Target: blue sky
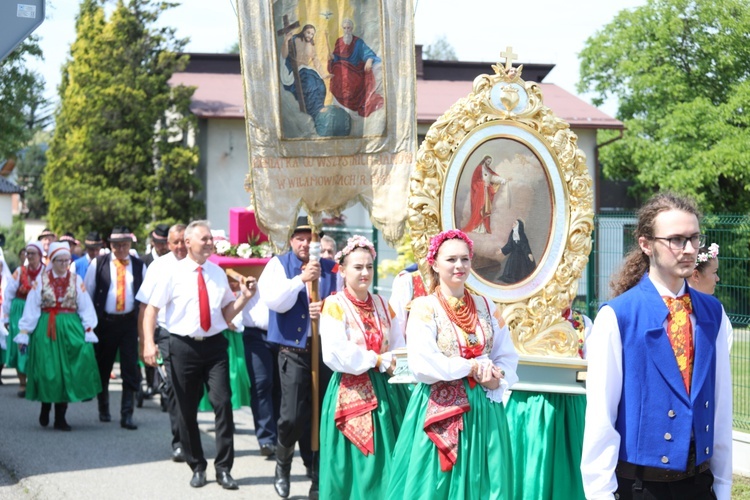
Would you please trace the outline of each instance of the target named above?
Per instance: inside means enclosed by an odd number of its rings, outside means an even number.
[[[443,34],[453,46],[460,60],[498,62],[500,51],[510,44],[522,63],[551,63],[557,65],[544,82],[555,83],[573,94],[578,80],[578,53],[582,50],[585,40],[611,21],[620,10],[644,5],[647,0],[581,0],[574,2],[562,2],[558,0],[538,0],[534,2],[511,2],[503,0],[413,0],[415,8],[415,38],[417,43],[428,45]],[[168,11],[162,18],[163,23],[177,28],[178,36],[191,38],[187,52],[222,52],[238,38],[238,31],[234,0],[183,0],[180,6]],[[37,30],[45,56],[45,62],[34,65],[47,81],[47,97],[57,101],[56,87],[60,80],[60,67],[68,55],[70,45],[74,39],[74,21],[79,2],[72,0],[47,0],[47,19]],[[616,112],[616,103],[611,101],[602,106],[602,110],[612,115]]]

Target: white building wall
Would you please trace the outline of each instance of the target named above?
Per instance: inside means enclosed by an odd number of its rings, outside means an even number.
[[[237,207],[245,207],[249,205],[250,199],[249,195],[244,188],[245,179],[249,170],[247,144],[245,132],[245,121],[238,119],[212,119],[207,121],[207,134],[205,151],[199,153],[204,157],[206,168],[206,204],[207,218],[211,223],[213,229],[222,229],[228,232],[229,228],[229,209]]]
[[[13,213],[12,194],[0,194],[0,227],[4,227],[8,228],[12,225],[13,219]]]

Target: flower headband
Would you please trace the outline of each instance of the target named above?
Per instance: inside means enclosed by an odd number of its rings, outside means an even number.
[[[718,257],[719,253],[719,245],[713,242],[708,248],[706,252],[698,252],[695,268],[701,263],[706,262],[710,259],[714,259]]]
[[[348,239],[346,247],[335,254],[334,260],[340,264],[342,264],[345,257],[358,248],[364,248],[368,250],[374,260],[376,253],[373,243],[363,236],[359,235],[355,235]]]
[[[447,240],[452,239],[459,239],[464,241],[468,245],[470,257],[473,257],[473,241],[462,231],[455,229],[440,232],[431,238],[427,258],[427,262],[431,265],[433,265],[439,249],[442,244]]]

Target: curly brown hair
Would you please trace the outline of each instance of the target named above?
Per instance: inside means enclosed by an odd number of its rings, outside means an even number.
[[[640,237],[652,238],[655,219],[660,213],[672,210],[678,210],[694,215],[700,220],[702,215],[695,202],[692,198],[675,194],[671,192],[663,192],[655,195],[646,202],[637,213],[638,219],[636,227],[633,233],[635,245],[626,256],[622,267],[613,276],[610,282],[613,297],[619,296],[637,284],[649,268],[650,263],[649,258],[641,249],[638,243]]]

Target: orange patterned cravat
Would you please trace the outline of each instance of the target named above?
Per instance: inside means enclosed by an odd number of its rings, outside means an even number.
[[[115,265],[117,274],[116,275],[116,312],[125,312],[125,299],[126,291],[125,293],[126,279],[126,268],[130,260],[124,260],[114,259],[113,261]]]
[[[692,303],[689,295],[685,294],[674,299],[666,296],[662,297],[670,312],[668,317],[667,328],[667,334],[671,344],[688,394],[690,394],[690,389],[693,369],[694,351],[692,324],[689,316],[692,311]]]

